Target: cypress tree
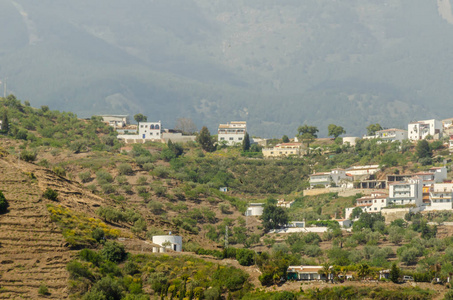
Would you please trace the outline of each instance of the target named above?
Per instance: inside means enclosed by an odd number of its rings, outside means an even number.
[[[242,145],[242,150],[244,151],[248,151],[250,148],[250,140],[249,135],[247,132],[244,137],[244,139]]]

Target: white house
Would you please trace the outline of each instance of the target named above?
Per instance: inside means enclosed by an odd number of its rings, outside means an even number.
[[[357,199],[356,206],[347,208],[345,208],[345,219],[349,219],[352,212],[356,207],[360,207],[363,212],[372,213],[376,213],[381,212],[382,208],[387,207],[389,203],[388,196],[387,194],[380,192],[374,192],[369,196],[365,196]]]
[[[445,180],[447,179],[447,171],[446,167],[432,167],[426,172],[418,172],[414,174],[414,175],[418,177],[422,180],[423,186],[431,186],[435,183],[441,183]]]
[[[453,152],[453,135],[451,135],[449,141],[449,151],[452,152]]]
[[[330,187],[334,185],[338,187],[351,188],[353,187],[353,176],[349,174],[343,169],[334,169],[330,172],[314,173],[310,175],[310,188],[313,188],[318,185],[322,185],[326,187]]]
[[[372,175],[376,174],[380,169],[379,165],[364,165],[362,166],[353,166],[347,169],[346,170],[347,174],[353,175],[353,176]]]
[[[103,122],[104,122],[111,126],[115,128],[121,128],[126,127],[129,123],[129,116],[127,115],[100,115],[101,118],[102,116]]]
[[[426,120],[408,123],[408,132],[409,132],[408,136],[410,141],[416,141],[424,139],[429,135],[433,137],[433,139],[439,139],[442,137],[443,129],[442,121],[432,119],[430,120]]]
[[[389,204],[402,205],[413,204],[418,207],[423,204],[423,182],[420,178],[416,177],[412,177],[405,182],[395,182],[389,184]]]
[[[430,187],[429,198],[430,202],[430,206],[426,206],[426,210],[453,210],[453,204],[452,200],[453,194],[453,183],[436,183]]]
[[[290,280],[305,280],[309,281],[316,280],[326,280],[326,278],[325,274],[320,274],[320,271],[324,268],[321,266],[306,266],[300,265],[302,266],[289,266],[287,270],[287,278]],[[328,279],[331,279],[332,274],[328,274]]]
[[[355,146],[357,142],[358,139],[361,139],[358,137],[343,137],[343,145],[348,144],[351,146]]]
[[[174,250],[172,251],[181,252],[182,250],[182,238],[181,236],[171,235],[161,235],[157,236],[152,236],[152,241],[153,243],[161,246],[167,248]]]
[[[262,149],[262,151],[264,158],[284,157],[295,156],[299,157],[300,156],[306,153],[305,152],[301,143],[283,143],[277,145],[273,147],[265,148]]]
[[[287,201],[283,200],[285,199],[280,199],[279,201],[278,199],[276,206],[279,207],[287,208],[291,208],[295,202],[295,200]]]
[[[246,211],[245,215],[248,216],[260,216],[263,214],[264,208],[264,204],[262,203],[250,203],[249,206]]]
[[[234,121],[226,124],[220,124],[218,130],[218,142],[220,143],[224,142],[227,145],[232,146],[243,142],[247,130],[246,121]]]
[[[140,122],[137,126],[137,130],[136,134],[130,134],[118,135],[117,138],[119,139],[123,139],[127,142],[131,140],[135,142],[137,142],[137,140],[144,142],[143,141],[161,140],[162,136],[161,131],[162,133],[161,121],[157,121],[159,122]]]
[[[381,130],[376,132],[376,138],[382,139],[382,140],[391,142],[396,141],[402,142],[404,140],[408,139],[408,131],[394,128],[390,129]]]

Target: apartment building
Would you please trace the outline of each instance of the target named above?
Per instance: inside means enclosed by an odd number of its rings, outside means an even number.
[[[426,120],[408,123],[408,138],[412,141],[416,141],[424,139],[428,136],[432,136],[434,140],[435,139],[441,139],[443,131],[443,126],[442,121],[433,119],[429,120]]]
[[[242,143],[245,137],[247,130],[247,126],[245,121],[235,121],[225,124],[220,124],[218,128],[218,143],[224,143],[229,146],[237,145]]]

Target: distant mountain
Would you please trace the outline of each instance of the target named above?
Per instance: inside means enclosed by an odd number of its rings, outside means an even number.
[[[172,127],[178,117],[191,117],[199,127],[207,124],[213,133],[219,123],[235,120],[247,120],[252,135],[269,137],[295,134],[298,126],[305,123],[318,126],[324,137],[329,123],[344,126],[348,135],[362,135],[368,124],[379,122],[382,126],[405,128],[409,120],[452,117],[453,14],[450,1],[402,0],[385,1],[355,0],[332,1],[328,0],[248,0],[211,1],[207,0],[140,0],[127,2],[118,0],[78,1],[64,1],[0,0],[0,80],[7,78],[8,90],[23,100],[30,100],[34,106],[47,105],[54,109],[73,111],[83,117],[98,113],[145,114],[152,120],[162,120],[165,127]]]

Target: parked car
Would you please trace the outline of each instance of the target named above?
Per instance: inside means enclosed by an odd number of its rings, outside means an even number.
[[[403,277],[403,281],[406,281],[404,282],[409,281],[414,281],[414,280],[412,276],[404,275]]]

